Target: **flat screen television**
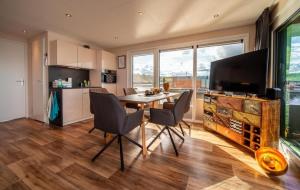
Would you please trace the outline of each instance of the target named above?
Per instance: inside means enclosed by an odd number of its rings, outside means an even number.
[[[210,77],[210,84],[209,86],[210,90],[220,91],[225,92],[230,92],[249,93],[256,94],[261,97],[265,95],[267,78],[267,71],[268,53],[268,49],[264,49],[243,54],[212,62],[211,64]]]

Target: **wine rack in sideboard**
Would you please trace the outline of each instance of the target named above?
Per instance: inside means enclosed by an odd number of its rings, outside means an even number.
[[[269,100],[237,96],[229,96],[214,94],[204,94],[204,126],[214,131],[249,149],[255,151],[261,147],[278,147],[280,118],[280,100]]]

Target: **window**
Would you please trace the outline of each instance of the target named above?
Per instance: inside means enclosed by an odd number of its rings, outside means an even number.
[[[244,52],[244,43],[241,41],[237,42],[233,42],[224,44],[202,47],[200,45],[197,49],[197,71],[196,84],[197,94],[196,107],[198,108],[196,112],[196,119],[198,120],[202,119],[203,103],[203,94],[208,91],[209,87],[210,67],[211,62],[229,57],[241,54]]]
[[[162,86],[164,80],[170,83],[170,87],[171,91],[181,91],[183,90],[192,88],[193,66],[193,51],[192,47],[187,49],[174,50],[162,51],[160,53],[160,86]]]
[[[277,49],[275,54],[277,57],[275,58],[277,63],[276,67],[277,69],[276,86],[283,90],[283,94],[281,102],[281,120],[280,135],[283,139],[283,141],[286,145],[290,147],[293,152],[300,156],[300,121],[299,117],[300,107],[300,12],[295,17],[288,21],[284,26],[280,27],[276,33],[277,38],[276,39]]]
[[[193,84],[193,48],[186,48],[184,49],[171,50],[161,51],[160,54],[160,76],[159,74],[160,82],[160,86],[162,87],[164,81],[169,82],[170,86],[170,91],[177,92],[181,92],[188,89],[192,89],[193,87],[192,82]],[[191,111],[185,115],[185,118],[192,118],[192,111]]]
[[[171,92],[182,92],[188,89],[194,89],[194,95],[191,104],[191,108],[189,112],[184,115],[185,119],[189,119],[193,121],[201,121],[203,112],[203,95],[209,88],[210,62],[244,53],[244,42],[239,36],[233,41],[211,45],[201,45],[193,44],[185,46],[181,46],[181,48],[176,47],[172,49],[162,49],[156,48],[150,51],[139,53],[134,53],[131,58],[132,87],[136,88],[140,93],[155,87],[163,88],[163,81],[169,82]],[[244,39],[247,39],[246,35]],[[162,106],[159,103],[158,106]]]
[[[208,90],[209,88],[210,67],[210,63],[214,61],[241,54],[244,52],[244,45],[241,41],[237,43],[225,44],[221,45],[217,45],[205,47],[198,47],[197,50],[197,84],[198,94],[197,92],[198,97],[202,96],[204,92]]]
[[[132,58],[132,87],[137,89],[137,91],[144,91],[154,87],[154,56],[152,53],[150,54],[134,55]]]

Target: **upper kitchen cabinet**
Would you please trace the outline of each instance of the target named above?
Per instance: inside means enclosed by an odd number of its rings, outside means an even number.
[[[102,65],[102,70],[106,69],[109,70],[117,70],[116,57],[115,55],[109,52],[102,50],[101,53],[102,53],[101,57]]]
[[[48,65],[54,65],[72,67],[78,67],[77,51],[78,47],[77,45],[70,43],[58,40],[54,40],[56,41],[51,42],[50,47],[50,64]]]
[[[96,58],[97,60],[96,52],[97,54],[96,50],[92,49],[90,49],[78,46],[78,67],[88,69],[96,69]]]

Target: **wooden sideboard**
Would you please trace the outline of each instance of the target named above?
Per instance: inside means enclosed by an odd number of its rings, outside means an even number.
[[[261,147],[278,147],[280,119],[280,100],[269,100],[239,96],[228,96],[216,94],[204,94],[204,127],[212,130],[251,150],[255,151]]]

